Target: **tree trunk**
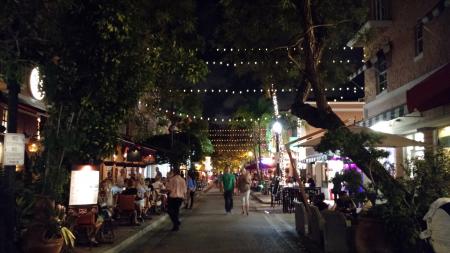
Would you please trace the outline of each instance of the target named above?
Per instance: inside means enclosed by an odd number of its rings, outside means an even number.
[[[15,223],[16,219],[15,214],[16,205],[15,198],[15,172],[16,166],[4,166],[4,174],[1,179],[0,202],[0,213],[2,214],[0,218],[0,252],[16,252],[14,243],[15,239]],[[7,80],[8,90],[9,90],[8,97],[8,118],[7,133],[16,133],[17,131],[18,95],[20,91],[20,84],[15,80]]]
[[[328,104],[324,91],[324,87],[319,77],[318,70],[318,65],[322,50],[319,47],[318,40],[314,31],[314,27],[310,0],[305,0],[301,1],[297,1],[297,5],[298,9],[303,11],[300,15],[305,26],[304,44],[305,60],[305,78],[310,84],[314,92],[317,108],[303,102],[305,100],[297,100],[291,107],[291,112],[298,117],[305,120],[311,125],[315,127],[330,130],[334,130],[346,126],[341,119],[333,112]],[[393,178],[376,159],[371,156],[369,151],[361,145],[355,145],[345,151],[349,156],[361,169],[367,175],[372,175],[375,183],[384,182],[385,186],[392,187],[393,191],[399,189],[408,195],[407,191],[402,187],[400,183]],[[301,98],[303,94],[298,94],[296,98]],[[385,195],[392,193],[384,193]]]

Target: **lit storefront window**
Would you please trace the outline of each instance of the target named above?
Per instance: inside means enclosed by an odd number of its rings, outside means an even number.
[[[439,129],[438,134],[438,139],[439,145],[443,147],[445,150],[450,151],[450,126],[449,126]]]
[[[407,161],[410,161],[416,158],[421,159],[423,159],[425,154],[425,147],[421,146],[409,146],[411,147],[406,147],[406,155]],[[423,142],[424,142],[424,135],[422,132],[418,132],[407,136],[405,137],[416,141]],[[410,177],[414,177],[413,173],[412,171]]]
[[[379,148],[377,149],[382,150],[388,152],[388,155],[389,156],[378,159],[379,161],[388,172],[391,176],[395,176],[395,167],[396,161],[395,148]]]

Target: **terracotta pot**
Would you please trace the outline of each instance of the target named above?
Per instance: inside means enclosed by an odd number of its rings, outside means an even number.
[[[371,218],[358,218],[358,221],[355,227],[355,246],[356,252],[361,253],[389,253],[393,252],[392,248],[386,236],[386,231],[385,231],[383,222],[379,220]]]
[[[26,234],[23,239],[22,248],[23,252],[28,253],[60,253],[62,249],[64,242],[63,237],[48,239],[44,239],[44,234],[45,232],[41,229],[30,229]]]

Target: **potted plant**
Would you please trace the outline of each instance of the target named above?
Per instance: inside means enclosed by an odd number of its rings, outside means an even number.
[[[358,215],[358,220],[355,229],[356,252],[425,252],[430,246],[418,237],[421,231],[426,227],[422,219],[432,202],[441,197],[450,196],[450,157],[447,151],[437,149],[426,153],[424,157],[411,161],[405,165],[406,175],[413,175],[413,177],[398,178],[394,181],[390,180],[372,180],[370,164],[366,175],[371,179],[372,187],[366,187],[365,198],[369,199],[372,207]],[[375,144],[379,141],[379,137],[369,134],[353,134],[346,131],[335,132],[326,134],[317,148],[318,151],[323,152],[330,150],[334,151],[339,150],[343,156],[350,156],[354,150],[353,146],[359,143],[367,147],[368,154],[371,158],[365,160],[371,160],[386,156],[386,152],[375,148]]]
[[[74,246],[75,237],[67,225],[65,212],[65,208],[61,205],[57,205],[47,197],[43,196],[36,196],[36,200],[34,205],[33,220],[28,226],[23,236],[22,250],[25,252],[41,253],[60,253],[64,245],[70,247]]]

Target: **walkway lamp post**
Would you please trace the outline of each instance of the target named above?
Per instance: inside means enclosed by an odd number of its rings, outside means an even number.
[[[282,126],[280,122],[277,121],[273,124],[272,129],[275,134],[276,150],[277,165],[276,172],[277,176],[281,176],[280,159],[280,136],[282,132]]]

